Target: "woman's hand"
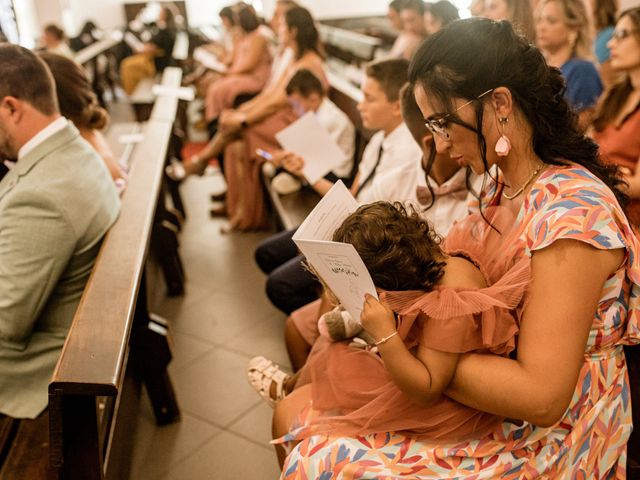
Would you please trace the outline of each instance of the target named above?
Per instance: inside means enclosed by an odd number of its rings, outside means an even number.
[[[392,310],[378,301],[376,298],[369,294],[366,294],[361,317],[361,322],[364,329],[377,341],[387,337],[396,331],[396,323],[394,314]]]
[[[242,122],[246,120],[246,115],[244,112],[232,111],[224,111],[220,118],[219,126],[220,130],[226,133],[234,133],[239,131],[242,127]]]

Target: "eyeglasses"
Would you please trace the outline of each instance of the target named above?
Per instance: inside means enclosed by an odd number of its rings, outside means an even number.
[[[616,29],[612,34],[612,39],[614,39],[618,41],[622,40],[630,36],[638,30],[635,29]]]
[[[443,140],[448,141],[450,138],[448,131],[446,129],[446,125],[449,121],[454,119],[456,113],[465,107],[480,99],[484,96],[492,92],[494,89],[492,88],[479,95],[479,96],[465,103],[452,112],[445,114],[439,118],[433,119],[425,119],[425,125],[432,134],[440,136]],[[468,126],[460,121],[462,126]]]

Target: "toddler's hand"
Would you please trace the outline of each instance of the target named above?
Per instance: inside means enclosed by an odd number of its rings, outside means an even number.
[[[361,318],[361,322],[364,329],[377,341],[390,335],[396,330],[396,324],[393,311],[381,303],[374,297],[366,293]]]

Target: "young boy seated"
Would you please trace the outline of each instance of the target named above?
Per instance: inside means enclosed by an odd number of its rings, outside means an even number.
[[[306,69],[301,69],[293,75],[286,88],[288,100],[295,112],[301,116],[308,112],[314,112],[320,125],[325,129],[340,148],[344,154],[339,166],[325,176],[329,182],[334,183],[340,179],[349,185],[355,149],[355,127],[346,114],[340,109],[326,96],[321,82],[312,72]],[[300,181],[286,172],[281,172],[272,179],[272,185],[278,193],[284,194],[293,192],[300,188]],[[266,168],[284,166],[294,155],[284,149],[274,153],[271,162],[264,164]]]
[[[399,91],[407,81],[408,61],[401,59],[391,59],[370,64],[366,70],[366,77],[362,87],[363,98],[358,107],[365,128],[378,131],[371,139],[365,150],[351,189],[358,201],[363,204],[381,200],[390,201],[408,201],[414,199],[420,175],[420,160],[423,153],[416,144],[402,118],[400,106]],[[291,239],[294,230],[274,235],[259,246],[255,254],[256,260],[262,270],[269,275],[266,288],[267,294],[274,305],[288,314],[314,300],[318,297],[318,283],[314,276],[303,268],[295,245]],[[283,160],[282,164],[295,175],[301,175],[305,160],[301,158],[289,153]],[[324,194],[333,186],[333,182],[325,178],[312,185],[320,194]]]

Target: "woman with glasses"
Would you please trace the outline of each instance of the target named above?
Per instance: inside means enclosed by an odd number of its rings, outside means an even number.
[[[631,222],[640,227],[640,171],[637,166],[640,156],[640,7],[624,11],[620,16],[608,46],[611,51],[611,68],[622,75],[621,80],[605,93],[593,122],[593,136],[600,147],[600,152],[604,161],[622,167],[623,176],[628,186],[627,193],[632,199],[627,213]]]
[[[483,353],[463,354],[446,395],[454,401],[507,419],[490,433],[457,442],[426,441],[394,432],[348,438],[319,434],[300,443],[285,460],[283,478],[329,478],[328,471],[340,478],[474,479],[569,478],[625,478],[626,446],[632,426],[627,369],[622,345],[640,343],[640,246],[621,208],[625,201],[615,167],[601,164],[597,146],[580,132],[575,114],[563,97],[564,82],[559,71],[549,67],[540,51],[514,32],[509,23],[477,18],[456,22],[429,38],[415,55],[408,75],[418,104],[434,136],[435,148],[498,187],[481,197],[483,211],[493,204],[512,212],[516,239],[500,252],[506,263],[531,258],[532,283],[517,311],[519,330],[516,353],[510,359]],[[304,422],[306,412],[292,416],[285,397],[275,410],[274,434],[282,435],[287,418],[295,418],[293,426]],[[497,165],[502,173],[492,181],[489,170]]]
[[[593,57],[593,48],[590,21],[584,0],[541,0],[537,8],[535,17],[536,43],[543,53],[549,65],[560,69],[566,81],[566,87],[565,96],[570,105],[579,113],[581,126],[585,128],[590,124],[594,109],[603,89],[597,69],[591,61]]]

